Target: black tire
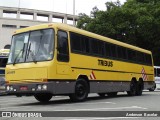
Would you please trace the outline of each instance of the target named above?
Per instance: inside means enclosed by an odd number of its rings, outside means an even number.
[[[136,95],[139,96],[141,96],[143,91],[144,85],[143,87],[143,82],[141,81],[139,81],[137,85]]]
[[[105,97],[106,93],[99,93],[97,94],[101,97]]]
[[[127,91],[128,95],[131,96],[135,96],[136,95],[137,85],[136,81],[134,81],[132,80],[130,84],[130,91]]]
[[[75,85],[75,92],[74,93],[69,95],[71,101],[76,102],[85,101],[88,96],[89,90],[89,86],[86,80],[82,79],[78,79]]]
[[[156,88],[156,83],[153,87],[148,89],[150,91],[154,91]]]
[[[111,92],[106,94],[110,97],[115,97],[117,94],[117,92]]]
[[[149,92],[150,90],[151,92],[155,90],[155,88],[149,88]]]
[[[33,96],[37,99],[35,100],[39,100],[37,101],[42,102],[44,103],[47,102],[52,98],[52,94],[46,93],[42,93],[44,94],[37,94]]]

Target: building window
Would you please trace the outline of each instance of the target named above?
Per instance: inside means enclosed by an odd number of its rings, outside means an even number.
[[[17,26],[16,25],[12,25],[2,24],[2,28],[17,28]]]

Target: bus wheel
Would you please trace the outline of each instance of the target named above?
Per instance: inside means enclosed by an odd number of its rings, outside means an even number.
[[[136,95],[141,96],[143,91],[143,82],[141,81],[139,81],[137,85]]]
[[[106,94],[109,95],[107,96],[113,97],[117,95],[117,92],[111,92]]]
[[[154,91],[156,88],[156,83],[155,85],[148,89],[150,91]]]
[[[99,93],[97,94],[101,97],[105,97],[106,93]]]
[[[89,90],[89,86],[86,80],[82,79],[78,79],[75,86],[75,93],[69,95],[71,101],[77,102],[80,101],[84,101],[88,96]]]
[[[130,84],[130,91],[127,91],[128,95],[131,96],[135,96],[136,94],[137,86],[136,81],[134,81],[132,80]]]
[[[52,98],[52,94],[46,93],[42,93],[44,94],[37,94],[33,96],[37,99],[35,100],[38,100],[40,102],[47,102]]]

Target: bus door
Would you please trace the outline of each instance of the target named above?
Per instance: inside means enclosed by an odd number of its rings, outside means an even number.
[[[69,50],[68,39],[68,35],[66,31],[58,30],[57,37],[57,58],[58,62],[57,67],[57,74],[68,75],[70,74],[70,70],[72,69],[70,69],[69,60]]]

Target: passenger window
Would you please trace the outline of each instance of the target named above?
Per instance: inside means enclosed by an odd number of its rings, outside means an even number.
[[[77,52],[82,52],[82,40],[80,35],[74,33],[70,33],[71,45],[71,47],[72,51]]]
[[[111,56],[112,57],[117,57],[116,46],[117,45],[111,44],[110,43]]]
[[[126,48],[119,46],[117,46],[118,58],[122,59],[126,59]]]
[[[68,36],[66,32],[64,31],[58,31],[58,36],[57,49],[58,51],[57,55],[57,59],[58,61],[67,62],[69,61],[69,55],[68,40]]]

